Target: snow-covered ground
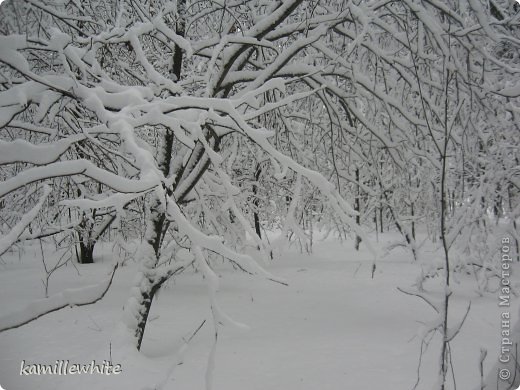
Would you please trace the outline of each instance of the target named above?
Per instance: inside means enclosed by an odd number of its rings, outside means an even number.
[[[412,389],[417,379],[422,324],[435,318],[435,312],[420,299],[400,293],[396,287],[409,288],[416,280],[420,267],[405,250],[397,249],[379,261],[375,275],[371,278],[371,257],[367,251],[355,252],[351,242],[343,243],[328,239],[315,243],[313,255],[299,253],[296,247],[286,249],[267,267],[270,272],[287,280],[286,286],[217,266],[221,284],[218,298],[223,310],[235,320],[247,324],[250,330],[219,326],[213,385],[213,390],[311,390],[380,389],[399,390]],[[154,389],[164,378],[170,367],[175,367],[163,389],[204,390],[208,358],[215,338],[206,286],[201,274],[191,271],[185,272],[161,290],[153,306],[143,345],[143,353],[123,356],[111,344],[138,266],[130,261],[116,273],[113,285],[103,300],[92,306],[64,309],[39,319],[23,327],[0,333],[0,385],[7,390],[110,389]],[[471,309],[461,332],[452,343],[452,358],[458,389],[473,390],[479,385],[479,359],[481,347],[487,349],[486,371],[496,362],[500,345],[500,314],[502,310],[498,305],[498,291],[478,295],[474,276],[456,275],[451,307],[452,324],[462,319],[470,300]],[[5,257],[0,265],[0,302],[2,317],[43,296],[42,278],[44,274],[38,247],[28,248],[21,257]],[[96,264],[61,267],[51,278],[49,294],[57,293],[63,289],[97,283],[111,270],[110,250],[106,247],[98,253]],[[122,365],[122,375],[20,375],[21,362],[49,364],[62,360],[83,364],[111,360]],[[418,389],[432,389],[437,377],[440,341],[436,335],[423,357]],[[430,297],[441,298],[440,279],[432,279],[424,285]],[[437,254],[426,248],[421,253],[422,262],[432,262]],[[513,297],[511,308],[513,324],[517,317],[517,300]],[[188,344],[183,344],[204,320],[208,320]],[[383,235],[381,243],[397,236]]]

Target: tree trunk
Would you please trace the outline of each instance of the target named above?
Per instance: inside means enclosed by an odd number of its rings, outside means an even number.
[[[77,260],[79,264],[93,264],[93,253],[96,242],[97,244],[97,240],[94,236],[95,234],[94,232],[96,215],[96,211],[94,209],[88,216],[86,212],[83,212],[81,221],[78,227],[80,228],[77,231],[78,239],[79,253],[76,251]],[[78,194],[80,195],[82,191],[78,190]]]
[[[357,212],[356,219],[356,223],[359,227],[360,225],[360,195],[361,197],[360,185],[359,168],[356,168],[355,173],[356,180],[357,186],[357,194],[355,202],[355,211]],[[355,250],[359,250],[359,247],[362,240],[360,236],[356,235],[355,242]]]
[[[389,211],[391,216],[394,221],[394,223],[399,232],[399,233],[403,235],[412,252],[413,257],[415,262],[417,259],[417,253],[414,239],[408,231],[405,225],[401,226],[401,225],[398,220],[397,217],[389,203],[386,193],[383,193],[386,201],[387,202]]]
[[[381,202],[381,206],[379,208],[379,213],[380,229],[380,233],[383,233],[384,226],[383,225],[383,206]]]
[[[259,238],[261,238],[261,232],[260,221],[258,212],[259,206],[259,200],[257,196],[258,190],[258,181],[261,174],[261,167],[259,163],[256,168],[255,175],[255,181],[252,187],[253,196],[254,196],[253,202],[254,208],[253,214],[255,231]]]
[[[146,241],[143,245],[142,252],[142,275],[136,290],[133,312],[136,318],[134,333],[137,351],[141,349],[142,343],[147,322],[153,299],[157,291],[165,280],[156,278],[156,269],[160,256],[163,233],[168,224],[165,217],[165,212],[159,199],[155,196],[151,201],[148,211],[149,215],[149,221],[145,233]],[[170,166],[172,155],[174,137],[172,132],[166,130],[163,134],[162,145],[159,150],[158,157],[158,167],[166,178],[170,175]],[[176,81],[180,80],[182,68],[183,53],[180,47],[175,45],[171,72],[172,76]],[[180,0],[177,5],[179,18],[175,27],[176,33],[183,38],[185,34],[185,0]],[[171,188],[166,191],[171,195],[173,189]]]
[[[81,242],[80,240],[79,245],[80,250],[78,256],[78,263],[83,264],[90,264],[94,263],[93,258],[93,254],[96,241],[89,241],[85,244],[82,240]]]
[[[259,238],[261,238],[261,232],[260,223],[259,219],[258,212],[255,211],[254,214],[254,223],[255,231]]]
[[[412,219],[411,224],[411,231],[412,237],[414,241],[416,240],[415,225],[415,215],[414,204],[412,201],[411,206],[411,215]]]

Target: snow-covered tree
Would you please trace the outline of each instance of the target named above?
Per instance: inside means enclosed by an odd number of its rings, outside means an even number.
[[[334,27],[348,20],[348,11],[297,1],[264,3],[166,2],[127,2],[97,1],[88,4],[31,2],[24,11],[25,17],[36,25],[25,33],[1,36],[0,58],[4,80],[1,96],[2,153],[5,176],[0,193],[3,198],[48,184],[44,195],[61,189],[52,187],[54,177],[69,177],[83,190],[70,192],[59,204],[86,214],[95,209],[112,210],[116,218],[124,218],[125,208],[137,199],[147,199],[144,241],[138,256],[142,267],[140,279],[126,307],[128,328],[140,348],[153,296],[166,280],[194,262],[205,273],[214,291],[216,278],[208,263],[209,254],[216,253],[247,272],[264,274],[268,278],[273,279],[236,245],[236,231],[248,232],[265,258],[269,257],[266,243],[256,234],[246,213],[242,189],[233,184],[232,172],[240,153],[234,140],[243,138],[256,147],[269,162],[276,177],[280,179],[289,174],[319,189],[342,222],[350,223],[351,209],[325,177],[308,167],[305,160],[291,154],[292,144],[299,139],[297,129],[313,115],[302,102],[314,95],[336,111],[341,109],[340,103],[329,100],[338,92],[330,80],[321,79],[326,73],[323,62],[311,63],[316,50],[326,53],[331,49],[317,45]],[[15,241],[42,206],[42,202],[19,218],[15,229],[1,240],[5,248]],[[273,141],[281,130],[289,135],[285,148]],[[97,183],[103,191],[87,191],[85,183]],[[267,119],[270,115],[283,122],[272,128]],[[16,23],[16,11],[12,11],[6,23]],[[296,205],[302,193],[295,191],[291,201]],[[214,314],[219,317],[217,304],[213,302]]]

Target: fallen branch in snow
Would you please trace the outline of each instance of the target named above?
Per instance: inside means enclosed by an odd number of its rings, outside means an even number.
[[[278,280],[271,278],[267,278],[267,280],[280,284],[285,286],[289,286],[290,285],[286,282]]]
[[[202,322],[191,335],[188,339],[183,338],[184,343],[183,343],[178,352],[176,358],[170,366],[166,373],[161,381],[157,383],[153,389],[156,390],[162,390],[166,385],[169,379],[173,373],[176,367],[183,364],[184,355],[187,349],[188,345],[191,341],[197,334],[202,328],[206,322],[206,319],[202,321]]]
[[[80,288],[67,289],[59,293],[46,298],[34,301],[21,310],[7,315],[0,318],[0,333],[5,331],[23,326],[43,316],[62,309],[66,307],[83,306],[93,304],[97,302],[103,298],[111,286],[114,276],[119,264],[115,263],[109,278],[99,284]]]

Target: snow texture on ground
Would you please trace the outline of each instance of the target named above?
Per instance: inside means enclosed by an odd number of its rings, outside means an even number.
[[[288,286],[248,276],[217,264],[215,268],[220,277],[220,289],[216,298],[226,314],[250,327],[248,331],[219,326],[213,390],[279,390],[412,389],[417,379],[422,323],[435,319],[434,311],[420,299],[404,295],[396,287],[410,288],[421,268],[405,250],[397,249],[379,261],[375,275],[371,278],[371,256],[368,251],[355,252],[351,242],[341,243],[332,239],[314,243],[314,254],[301,254],[295,246],[277,252],[277,259],[267,266],[268,271],[288,281]],[[141,354],[119,350],[112,344],[138,265],[130,262],[117,271],[113,285],[103,300],[92,306],[63,309],[20,328],[0,333],[0,385],[7,390],[156,389],[167,378],[162,389],[204,390],[208,358],[215,339],[206,285],[200,273],[190,270],[177,277],[161,290],[152,308]],[[479,359],[481,347],[489,352],[484,365],[488,371],[496,362],[500,345],[500,309],[497,291],[478,295],[473,275],[455,276],[454,293],[451,304],[452,324],[461,319],[470,300],[472,307],[465,324],[452,345],[452,356],[458,389],[476,389],[479,384]],[[0,266],[0,301],[2,316],[18,310],[33,300],[43,298],[42,280],[43,275],[39,247],[27,247],[21,256],[5,257]],[[64,267],[51,277],[49,295],[64,289],[99,283],[111,269],[110,249],[106,246],[97,253],[96,264]],[[72,363],[88,364],[93,361],[111,360],[122,365],[122,375],[20,375],[21,362],[51,364],[59,360],[68,360]],[[440,338],[435,336],[423,357],[418,389],[431,389],[437,378]],[[440,279],[431,279],[424,284],[431,297],[441,298]],[[422,251],[422,262],[433,261],[438,254],[433,247]],[[511,308],[513,324],[517,317],[517,300],[513,298]],[[186,341],[205,319],[205,324],[186,346]]]

